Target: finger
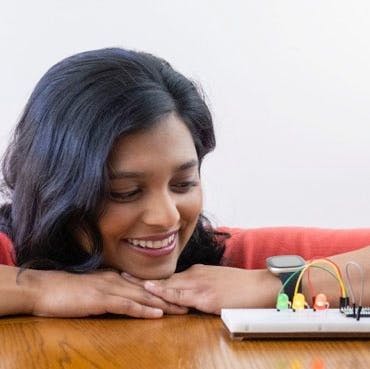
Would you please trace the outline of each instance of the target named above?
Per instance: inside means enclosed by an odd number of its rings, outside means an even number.
[[[163,310],[156,308],[144,305],[129,299],[123,297],[117,296],[108,296],[105,301],[105,309],[107,313],[120,314],[127,315],[132,317],[141,318],[159,318],[163,316]]]
[[[131,278],[129,276],[130,280],[127,278],[120,280],[120,283],[116,283],[110,286],[110,294],[113,295],[129,298],[129,299],[137,302],[143,305],[149,306],[161,309],[164,313],[169,314],[185,314],[189,311],[186,307],[178,306],[167,301],[155,295],[144,289],[143,285],[145,281],[143,281],[139,286],[131,282]],[[135,280],[139,278],[131,277]]]
[[[155,280],[150,280],[155,283],[159,283],[163,286],[171,288],[191,289],[195,287],[198,283],[197,278],[194,277],[191,272],[191,268],[181,273],[176,273],[170,277],[165,279]],[[137,285],[144,287],[144,285],[147,280],[141,279],[133,276],[125,272],[121,272],[121,276],[126,280]]]
[[[163,308],[164,313],[172,315],[180,315],[187,314],[189,310],[188,307],[183,306],[179,306],[168,302],[164,301],[165,305]]]
[[[148,282],[152,282],[156,284],[160,284],[162,286],[167,288],[184,289],[195,289],[199,284],[199,276],[194,274],[192,268],[189,268],[188,270],[178,273],[176,273],[169,277],[169,278],[157,280],[147,280]],[[147,281],[143,281],[143,285]]]
[[[146,281],[144,284],[144,288],[148,291],[157,296],[173,304],[189,307],[194,307],[194,301],[196,301],[196,291],[193,289],[171,288],[167,287],[160,283],[151,281]]]
[[[146,290],[142,287],[138,287],[141,289],[135,291],[138,292],[132,295],[132,299],[144,305],[158,308],[162,310],[167,314],[186,314],[188,311],[187,307],[177,305],[163,299],[153,294]]]
[[[122,272],[121,275],[124,279],[136,285],[143,287],[145,282],[145,280],[135,277],[125,272]]]

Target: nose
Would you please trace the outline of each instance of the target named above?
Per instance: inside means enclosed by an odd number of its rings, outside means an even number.
[[[159,227],[165,229],[170,229],[178,225],[180,220],[180,214],[178,209],[176,200],[172,194],[171,195],[168,191],[164,191],[160,193],[153,193],[148,200],[144,211],[142,217],[143,222],[148,226]]]

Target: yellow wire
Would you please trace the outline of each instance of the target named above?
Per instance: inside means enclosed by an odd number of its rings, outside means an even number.
[[[315,264],[323,263],[328,264],[334,269],[337,276],[338,281],[340,285],[342,293],[342,297],[346,297],[346,291],[343,280],[342,279],[336,267],[333,263],[326,259],[318,259],[310,262],[304,267],[303,268],[297,280],[294,292],[295,296],[298,292],[299,285],[303,276],[303,275],[307,269]]]

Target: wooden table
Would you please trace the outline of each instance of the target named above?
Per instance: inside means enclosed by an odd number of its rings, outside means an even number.
[[[231,341],[219,317],[193,314],[185,316],[170,316],[157,320],[143,320],[113,317],[77,319],[58,319],[31,317],[0,318],[0,369],[18,368],[37,369],[50,368],[105,368],[156,369],[197,368],[201,369],[216,368],[236,368],[313,369],[334,368],[353,369],[370,368],[370,340],[323,340],[319,341],[307,340],[292,341],[286,340],[242,341]]]

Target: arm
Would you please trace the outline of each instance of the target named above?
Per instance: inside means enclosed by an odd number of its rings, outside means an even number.
[[[162,280],[144,281],[128,275],[123,276],[128,280],[142,286],[150,292],[160,297],[169,302],[182,306],[190,307],[208,313],[220,314],[222,308],[266,308],[275,306],[277,294],[281,286],[280,280],[268,271],[263,269],[249,270],[237,268],[196,264],[183,272],[175,274],[169,278]]]
[[[1,293],[0,304],[0,316],[14,314],[30,314],[32,311],[32,292],[23,287],[21,284],[16,282],[19,268],[4,265],[0,265],[0,289]]]
[[[368,246],[363,248],[329,257],[330,260],[337,264],[341,271],[344,282],[347,283],[345,273],[345,264],[349,261],[354,261],[361,265],[364,271],[365,279],[363,300],[362,302],[363,306],[370,306],[370,246]],[[327,273],[315,268],[311,268],[310,277],[315,293],[317,294],[321,292],[327,296],[331,307],[337,307],[339,302],[339,288],[338,282]],[[351,282],[357,302],[359,297],[361,284],[360,276],[358,272],[355,268],[351,268],[350,271]],[[303,291],[306,297],[310,294],[306,277],[303,281]],[[309,304],[312,304],[309,299]]]
[[[16,314],[31,314],[39,316],[62,317],[80,317],[108,313],[123,314],[135,317],[148,318],[157,318],[162,316],[164,312],[176,314],[186,313],[187,309],[173,305],[153,295],[141,287],[128,282],[115,271],[100,271],[84,274],[74,274],[61,271],[45,271],[26,269],[19,274],[19,268],[11,266],[0,265],[0,316]]]
[[[229,307],[260,308],[275,307],[277,295],[281,287],[281,281],[265,269],[247,270],[243,269],[218,266],[194,265],[186,271],[176,274],[165,280],[153,281],[141,281],[130,276],[124,276],[129,280],[142,286],[155,295],[162,298],[171,303],[194,308],[204,312],[219,314],[221,309]],[[311,280],[315,289],[316,293],[322,292],[326,294],[332,307],[338,306],[339,298],[339,288],[337,282],[328,274],[319,270],[313,270],[311,274]],[[339,266],[344,276],[344,265],[350,260],[358,262],[365,270],[365,276],[370,274],[370,267],[366,261],[370,259],[370,247],[364,248],[330,257]],[[364,289],[363,306],[370,305],[370,296],[369,279],[366,280]],[[360,281],[355,270],[352,283],[355,293],[360,289]],[[307,280],[303,279],[303,290],[306,297],[308,296]]]

